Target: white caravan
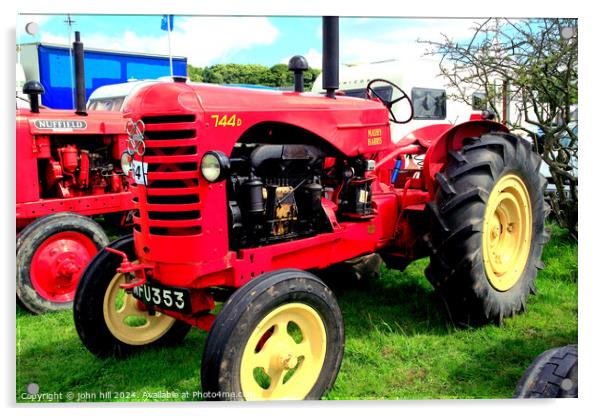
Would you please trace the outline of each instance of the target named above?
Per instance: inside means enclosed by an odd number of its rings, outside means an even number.
[[[392,60],[363,64],[341,66],[339,76],[339,88],[345,95],[361,98],[365,98],[366,87],[371,80],[384,79],[397,85],[411,98],[414,109],[414,118],[406,124],[399,124],[391,123],[391,134],[393,142],[397,142],[414,130],[430,125],[443,123],[456,124],[467,121],[474,115],[480,114],[481,110],[476,102],[474,108],[465,103],[449,99],[444,80],[439,74],[438,62],[424,58],[410,61]],[[388,100],[394,100],[400,97],[401,93],[387,84],[375,83],[373,86],[377,94]],[[409,115],[409,108],[407,100],[401,100],[393,105],[392,111],[396,114],[396,118],[400,120],[406,119]],[[313,84],[312,92],[318,93],[323,92],[321,74]]]

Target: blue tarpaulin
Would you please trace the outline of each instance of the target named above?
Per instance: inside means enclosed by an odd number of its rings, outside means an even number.
[[[101,86],[110,84],[121,83],[133,78],[138,80],[151,79],[170,75],[169,57],[152,56],[112,52],[85,50],[84,55],[86,98],[90,95],[92,91]],[[69,48],[44,45],[38,45],[38,59],[41,82],[45,89],[45,93],[42,98],[43,104],[51,108],[60,109],[71,109],[75,107],[72,101],[72,75]],[[173,64],[174,75],[186,76],[186,58],[173,57]]]

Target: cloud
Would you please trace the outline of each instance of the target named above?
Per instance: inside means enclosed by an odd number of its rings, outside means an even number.
[[[342,63],[364,63],[390,59],[413,60],[423,57],[428,45],[417,43],[418,39],[424,40],[441,41],[443,33],[452,38],[458,40],[469,38],[473,34],[474,21],[469,19],[416,19],[413,25],[387,31],[378,36],[368,37],[353,37],[341,38],[340,50]]]
[[[277,28],[265,17],[176,17],[174,30],[171,34],[171,47],[173,55],[186,56],[189,64],[196,66],[205,66],[216,62],[225,61],[237,52],[260,45],[269,45],[276,41],[278,34]],[[167,32],[158,32],[158,28],[151,28],[157,34],[149,35],[141,35],[130,30],[115,34],[93,33],[87,34],[82,40],[86,47],[124,51],[168,55],[168,39]],[[50,33],[42,33],[42,42],[67,44],[66,36],[61,36]]]
[[[429,19],[415,19],[420,24],[391,31],[386,34],[385,38],[391,40],[406,40],[408,39],[415,40],[419,38],[427,40],[441,40],[443,34],[456,40],[465,39],[471,36],[476,23],[479,19],[440,19],[433,18]]]
[[[308,62],[310,67],[315,68],[321,68],[322,66],[322,53],[316,50],[316,49],[311,48],[306,52],[305,56]]]
[[[40,27],[46,23],[47,23],[50,18],[54,17],[53,15],[49,15],[29,14],[22,14],[18,16],[18,18],[21,22],[25,22],[22,24],[24,25],[30,22],[34,22],[38,24]]]
[[[353,30],[348,33],[342,33],[340,37],[340,64],[358,64],[395,59],[408,64],[407,66],[418,65],[417,72],[421,70],[420,64],[432,67],[432,61],[438,60],[434,58],[428,58],[424,57],[428,45],[417,43],[418,39],[424,40],[441,41],[443,33],[456,40],[468,39],[472,34],[475,20],[467,19],[418,19],[410,20],[404,19],[404,23],[411,23],[411,25],[389,30],[384,32],[372,31],[371,35],[367,36],[365,30],[354,35]],[[322,53],[311,47],[304,55],[308,61],[309,65],[314,68],[322,68]],[[356,27],[361,26],[378,25],[378,18],[355,18],[348,21]],[[287,64],[290,57],[285,57],[279,62]],[[317,36],[321,37],[322,26],[317,29]]]
[[[43,31],[42,33],[41,31],[41,41],[45,43],[58,44],[60,44],[65,45],[69,43],[68,37],[65,35],[57,35]]]
[[[442,33],[458,41],[468,39],[473,35],[474,20],[469,19],[418,19],[409,22],[405,20],[403,26],[390,28],[379,32],[374,30],[371,35],[365,35],[366,31],[354,33],[342,34],[340,40],[340,61],[342,65],[349,64],[354,65],[378,62],[388,62],[371,68],[372,73],[385,78],[402,80],[413,86],[421,85],[439,88],[444,81],[439,76],[439,58],[435,57],[425,56],[428,45],[417,43],[418,39],[424,40],[439,41],[443,40]],[[363,25],[374,24],[377,19],[370,19],[371,23],[364,20]],[[341,68],[341,77],[344,78],[345,68]],[[358,74],[353,70],[349,70],[351,74]],[[366,67],[360,71],[369,71]]]
[[[311,47],[305,54],[302,54],[307,60],[310,67],[313,68],[318,68],[318,69],[322,67],[322,53]],[[288,64],[291,57],[290,56],[284,58],[280,60],[280,63]]]

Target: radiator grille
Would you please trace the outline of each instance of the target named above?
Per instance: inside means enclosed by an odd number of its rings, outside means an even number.
[[[196,235],[201,233],[201,203],[199,195],[199,166],[200,160],[197,147],[197,132],[194,115],[160,115],[141,118],[145,125],[145,137],[146,151],[142,159],[148,165],[146,186],[138,185],[135,190],[139,208],[133,219],[138,232],[143,227],[148,227],[148,233],[156,235]]]

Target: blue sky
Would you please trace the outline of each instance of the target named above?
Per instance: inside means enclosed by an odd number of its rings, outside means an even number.
[[[192,65],[202,66],[220,63],[255,63],[269,66],[281,62],[286,62],[290,56],[297,54],[306,55],[311,66],[319,67],[321,60],[321,17],[230,17],[176,16],[171,39],[172,53],[186,56]],[[423,52],[424,47],[416,43],[416,38],[440,40],[442,31],[459,40],[469,37],[474,20],[456,19],[360,18],[340,18],[340,47],[341,63],[369,62],[386,59],[414,59]],[[75,30],[79,30],[86,47],[164,54],[169,53],[166,32],[160,29],[161,15],[72,15]],[[18,15],[17,20],[17,41],[23,43],[37,41],[66,44],[68,35],[65,15]],[[31,21],[37,22],[40,28],[35,37],[25,33],[24,26]]]

